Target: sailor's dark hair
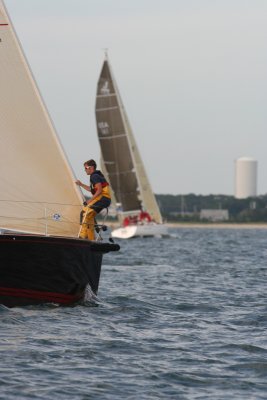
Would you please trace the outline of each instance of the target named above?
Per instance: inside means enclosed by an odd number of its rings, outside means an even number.
[[[93,166],[96,170],[97,166],[96,162],[92,159],[91,159],[89,160],[85,162],[84,161],[84,166],[86,165],[89,166]]]

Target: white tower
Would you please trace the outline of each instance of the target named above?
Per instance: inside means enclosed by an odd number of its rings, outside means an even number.
[[[243,199],[249,197],[253,197],[257,196],[257,162],[255,159],[248,157],[242,157],[237,159],[235,163],[235,197],[239,199]]]

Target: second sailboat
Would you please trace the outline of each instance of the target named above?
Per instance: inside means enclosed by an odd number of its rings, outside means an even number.
[[[162,222],[162,217],[150,184],[133,134],[108,60],[106,55],[102,68],[98,82],[95,108],[97,129],[101,151],[103,168],[111,185],[117,205],[119,221],[121,226],[112,232],[112,237],[117,238],[126,239],[138,236],[164,236],[168,234],[167,228]]]

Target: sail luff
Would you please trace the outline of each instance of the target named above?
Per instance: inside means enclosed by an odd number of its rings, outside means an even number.
[[[162,223],[162,217],[148,178],[137,144],[132,131],[126,111],[118,88],[111,66],[109,65],[110,72],[112,77],[115,90],[121,110],[123,118],[127,133],[127,138],[129,142],[129,146],[132,156],[134,164],[136,170],[136,174],[139,186],[140,194],[142,201],[142,205],[145,210],[149,211],[153,220],[158,223]]]

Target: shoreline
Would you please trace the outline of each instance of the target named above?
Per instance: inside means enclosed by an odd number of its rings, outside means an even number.
[[[208,229],[267,229],[267,223],[217,223],[219,222],[211,223],[206,223],[174,222],[165,222],[164,225],[165,225],[169,228],[184,228],[189,229],[187,228]],[[108,221],[104,223],[111,229],[116,229],[120,227],[119,223],[115,222]]]
[[[212,229],[212,228],[217,229],[267,229],[267,223],[188,223],[176,222],[170,223],[166,222],[165,225],[170,228],[196,228],[203,229],[207,228]]]

